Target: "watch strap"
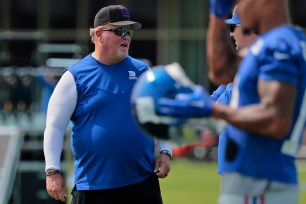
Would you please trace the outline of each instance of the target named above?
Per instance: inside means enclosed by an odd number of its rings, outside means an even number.
[[[61,171],[59,170],[53,169],[50,169],[46,170],[45,174],[46,172],[46,176],[50,176],[56,174],[61,174]]]
[[[171,155],[170,151],[166,150],[162,150],[161,152],[160,150],[160,154],[165,154],[169,156],[170,158],[171,159],[172,159],[172,155]]]

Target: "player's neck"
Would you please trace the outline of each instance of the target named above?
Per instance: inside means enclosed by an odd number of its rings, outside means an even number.
[[[277,14],[273,16],[274,17],[264,19],[263,22],[259,28],[259,34],[261,34],[273,29],[279,27],[283,25],[286,25],[290,23],[289,18],[288,19],[287,15],[277,15]]]
[[[264,33],[277,27],[288,24],[290,23],[289,19],[288,14],[286,11],[285,5],[283,4],[276,4],[278,5],[273,4],[271,5],[270,3],[270,9],[268,9],[264,12],[262,14],[261,23],[258,30],[260,34]]]

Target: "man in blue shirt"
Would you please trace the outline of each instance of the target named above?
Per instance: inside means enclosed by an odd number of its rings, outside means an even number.
[[[72,152],[74,156],[74,175],[73,204],[91,204],[95,203],[112,204],[162,204],[162,200],[158,178],[165,178],[170,170],[171,146],[164,142],[158,142],[157,149],[154,139],[141,132],[132,117],[130,105],[130,97],[133,86],[140,75],[148,69],[148,65],[141,61],[131,57],[128,53],[132,37],[133,30],[140,29],[141,23],[131,21],[127,8],[121,5],[112,5],[103,8],[95,15],[94,27],[90,29],[91,39],[95,46],[94,52],[85,57],[75,64],[68,68],[59,81],[52,95],[48,106],[46,128],[44,134],[44,150],[46,165],[46,188],[51,197],[61,201],[66,201],[66,192],[64,179],[60,172],[60,159],[63,146],[63,139],[67,125],[71,121],[72,131],[71,142]]]
[[[210,11],[209,28],[207,38],[207,48],[209,71],[209,77],[216,84],[224,84],[234,81],[231,101],[229,106],[211,102],[205,90],[195,92],[188,103],[177,100],[160,100],[160,114],[171,115],[178,117],[212,117],[224,120],[228,123],[224,135],[225,141],[222,147],[225,151],[222,156],[224,160],[223,169],[223,180],[219,203],[224,204],[262,203],[269,204],[298,204],[299,194],[297,172],[295,162],[295,158],[300,146],[305,126],[306,100],[306,38],[302,29],[290,25],[285,0],[271,0],[267,1],[255,0],[239,0],[237,9],[244,34],[252,31],[259,34],[258,40],[250,47],[246,56],[242,59],[235,51],[229,42],[224,21],[235,2],[231,0],[210,0]]]
[[[229,28],[230,32],[230,36],[232,37],[236,47],[236,49],[239,55],[243,57],[247,54],[248,48],[257,38],[257,36],[254,32],[244,33],[242,31],[240,24],[239,15],[238,17],[237,8],[237,4],[234,9],[232,14],[232,18],[228,19],[225,21]],[[219,86],[217,90],[213,92],[210,98],[218,103],[227,105],[230,103],[232,92],[233,87],[233,83],[230,83],[225,85],[225,84]],[[224,136],[225,132],[221,133],[219,137],[218,160],[218,174],[222,174],[223,170],[222,169],[224,158],[221,156],[224,155],[224,148],[223,148],[225,140]]]

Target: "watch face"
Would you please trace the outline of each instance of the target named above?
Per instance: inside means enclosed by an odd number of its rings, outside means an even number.
[[[161,154],[165,154],[169,156],[171,160],[172,158],[172,157],[171,153],[167,150],[163,150],[159,153]]]

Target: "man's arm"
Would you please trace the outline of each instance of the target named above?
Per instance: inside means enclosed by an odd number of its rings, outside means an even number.
[[[77,97],[77,93],[75,83],[73,77],[69,72],[65,72],[63,76],[57,85],[49,101],[47,113],[46,126],[44,133],[44,150],[46,165],[46,170],[50,168],[55,169],[60,169],[60,157],[63,146],[64,135],[72,114],[76,106]]]
[[[258,90],[260,98],[260,103],[243,107],[239,107],[239,109],[234,109],[229,106],[225,106],[218,104],[214,104],[213,112],[212,116],[221,119],[223,119],[235,126],[239,128],[256,134],[265,135],[269,136],[275,139],[282,139],[289,131],[291,127],[292,118],[294,109],[294,104],[296,96],[296,88],[292,85],[287,83],[283,83],[276,81],[266,81],[260,80],[258,84]]]
[[[48,107],[47,115],[46,128],[44,134],[44,151],[46,166],[46,188],[49,195],[53,198],[57,200],[66,201],[67,197],[66,192],[65,182],[63,177],[60,172],[60,158],[63,147],[64,135],[72,114],[76,106],[77,97],[77,93],[74,80],[72,75],[67,71],[62,77],[55,89],[50,99]]]
[[[166,178],[170,171],[170,161],[172,157],[172,146],[169,142],[157,140],[156,138],[157,144],[157,148],[158,154],[155,160],[155,169],[154,171],[156,175],[160,178]]]
[[[207,34],[207,47],[208,69],[208,75],[210,80],[214,83],[219,85],[221,84],[225,84],[229,83],[233,81],[239,65],[241,59],[242,58],[238,56],[232,43],[230,43],[230,39],[225,22],[225,18],[219,18],[212,14],[210,14],[209,23],[209,28]]]

